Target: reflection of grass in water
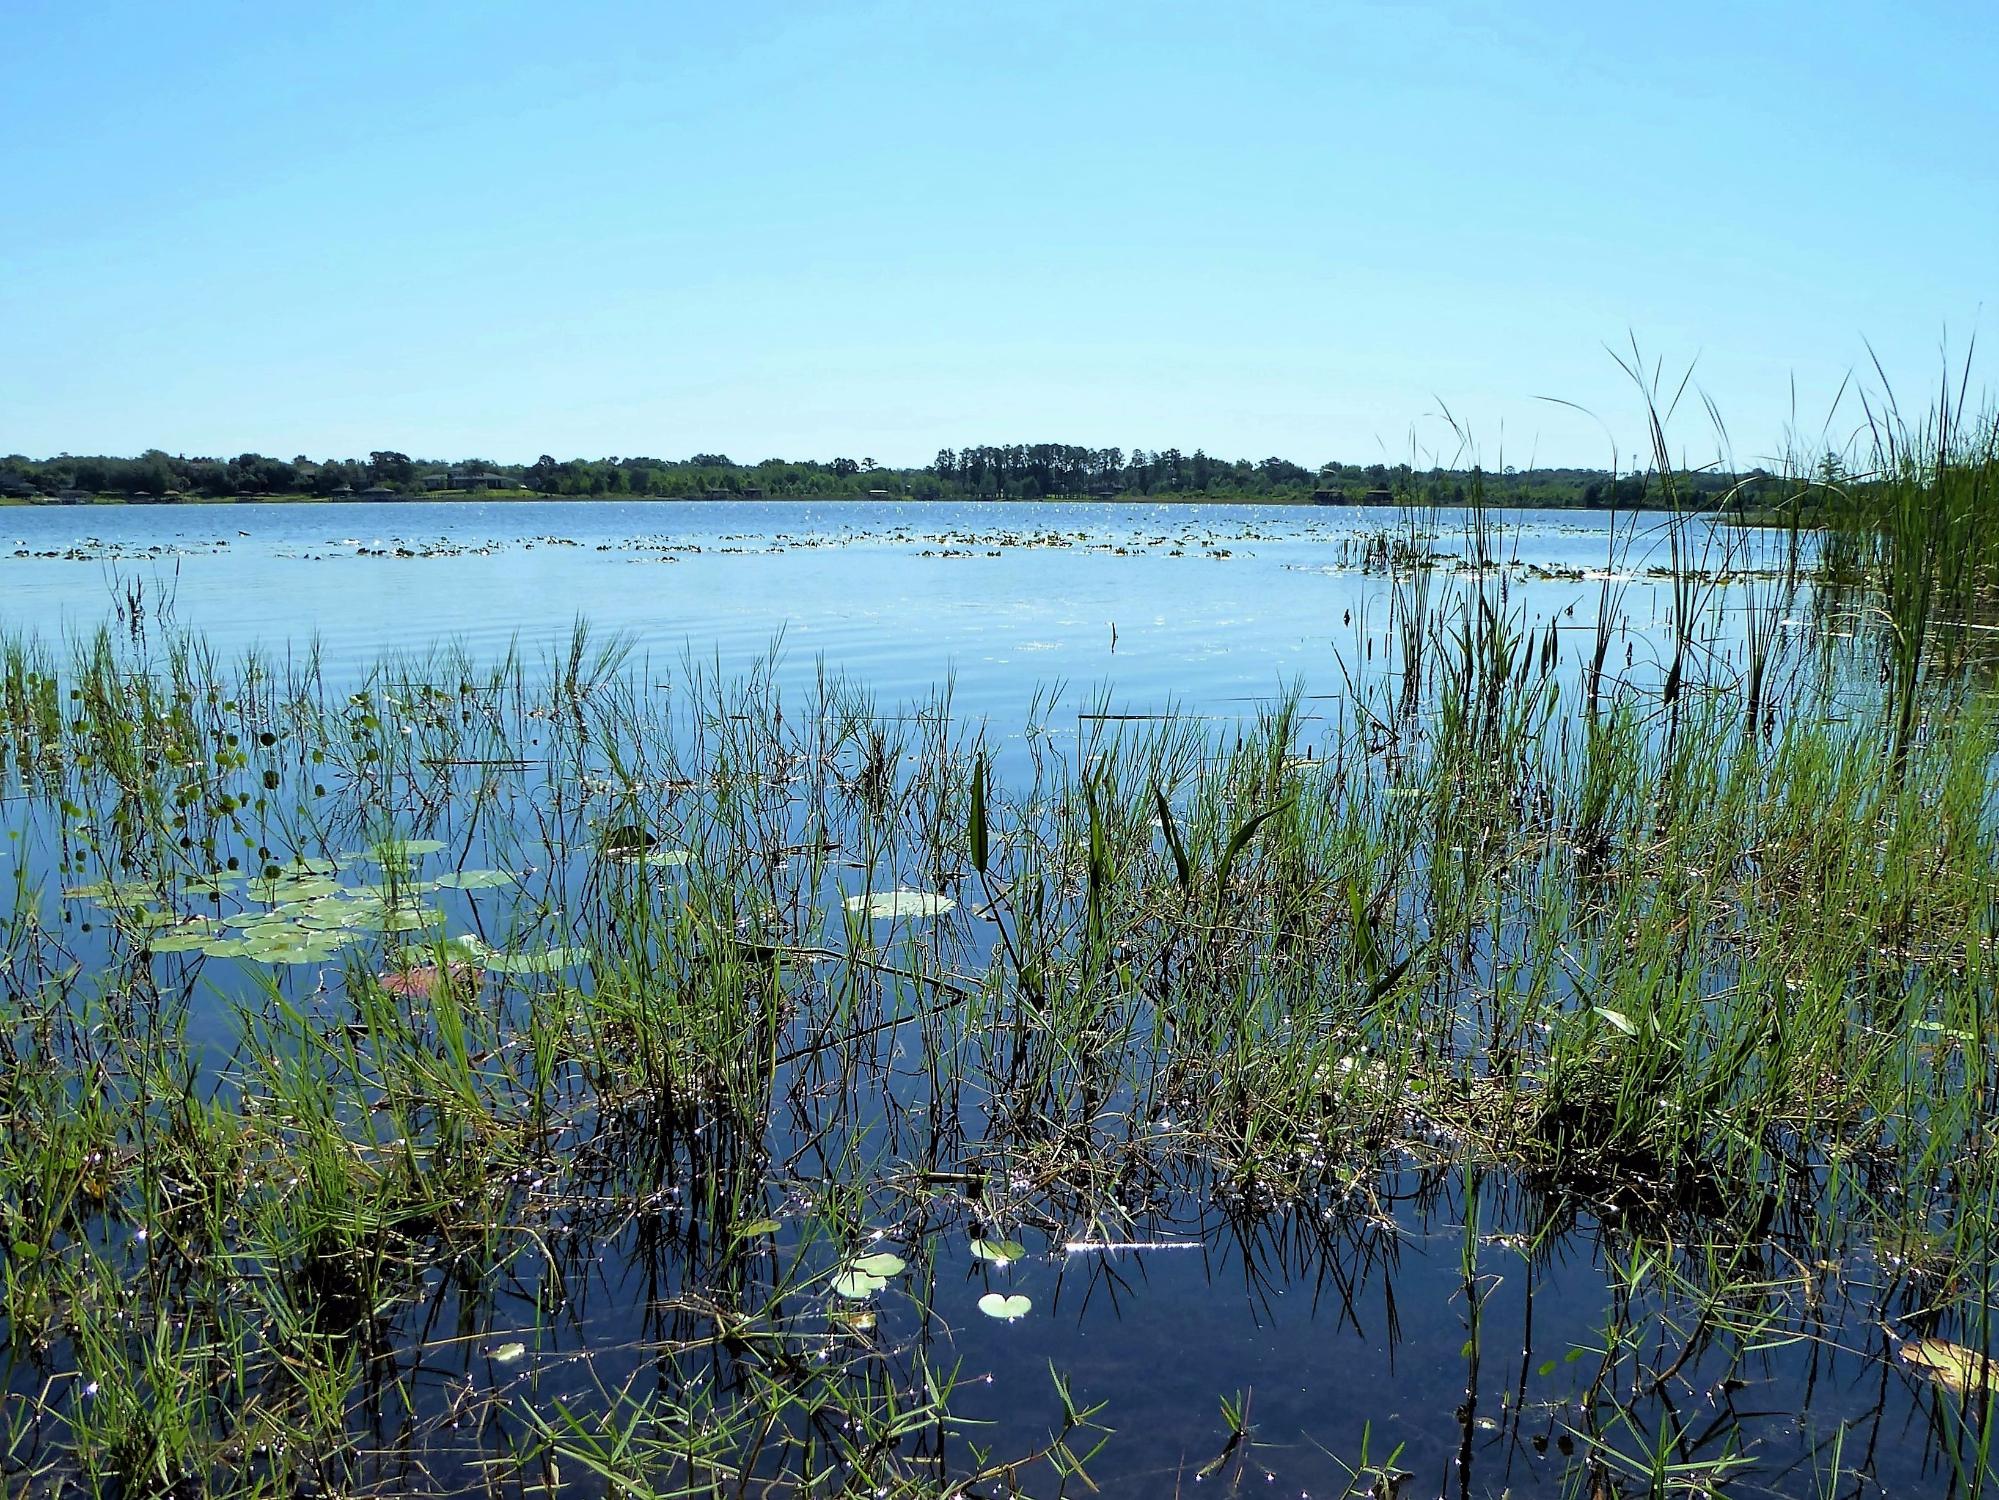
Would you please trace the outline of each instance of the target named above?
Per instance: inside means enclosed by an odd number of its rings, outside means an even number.
[[[12,1462],[142,1490],[379,1485],[408,1462],[460,1484],[475,1461],[529,1489],[581,1471],[643,1493],[938,1488],[946,1477],[1056,1485],[1102,1438],[1094,1407],[1019,1389],[1020,1419],[989,1435],[961,1419],[953,1339],[1021,1341],[1062,1308],[1058,1248],[1230,1233],[1264,1293],[1326,1265],[1389,1277],[1396,1184],[1417,1184],[1402,1220],[1461,1222],[1469,1388],[1495,1357],[1483,1308],[1495,1269],[1544,1280],[1578,1224],[1608,1225],[1597,1348],[1535,1352],[1513,1400],[1463,1415],[1467,1456],[1487,1420],[1553,1447],[1575,1476],[1667,1488],[1727,1477],[1774,1429],[1687,1414],[1689,1382],[1717,1390],[1780,1341],[1850,1342],[1889,1319],[1914,1349],[1985,1349],[1993,1205],[1991,712],[1937,679],[1905,735],[1897,689],[1869,689],[1839,656],[1800,660],[1755,734],[1732,679],[1699,675],[1701,619],[1682,619],[1670,705],[1596,659],[1584,709],[1560,698],[1562,645],[1476,577],[1469,588],[1407,587],[1393,631],[1424,658],[1307,747],[1295,702],[1225,735],[1193,719],[1088,717],[1075,745],[1035,727],[1005,772],[945,701],[889,717],[846,684],[781,704],[767,667],[732,685],[689,670],[674,685],[581,634],[555,664],[394,661],[349,693],[306,662],[221,664],[190,639],[158,648],[6,642],[0,696],[17,895],[4,932],[4,1302],[16,1387]],[[1944,1462],[1982,1470],[1975,1378],[1923,1388]],[[588,1308],[607,1299],[638,1321],[611,1331]]]

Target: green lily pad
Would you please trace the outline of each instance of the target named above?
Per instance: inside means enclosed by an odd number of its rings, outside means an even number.
[[[849,1269],[836,1276],[832,1284],[833,1290],[840,1297],[852,1300],[863,1300],[884,1288],[887,1283],[886,1278],[875,1276]]]
[[[65,898],[87,900],[106,907],[126,907],[142,905],[158,893],[150,882],[129,880],[125,881],[102,881],[68,887],[62,893]]]
[[[444,917],[443,913],[429,908],[405,906],[384,908],[378,919],[363,919],[356,922],[355,926],[371,926],[386,933],[404,933],[442,924]]]
[[[557,947],[541,953],[518,953],[488,952],[480,960],[484,967],[495,973],[510,975],[539,975],[554,974],[583,962],[588,956],[586,951],[578,948]]]
[[[511,1341],[502,1344],[492,1350],[489,1356],[493,1362],[501,1364],[510,1364],[518,1361],[526,1355],[527,1349],[525,1343],[518,1341]]]
[[[885,1287],[891,1278],[901,1273],[907,1265],[901,1257],[889,1252],[873,1252],[856,1257],[834,1278],[833,1289],[838,1296],[854,1300],[864,1299]]]
[[[1024,1295],[989,1292],[980,1298],[977,1305],[980,1311],[989,1317],[1008,1322],[1016,1321],[1026,1316],[1032,1309],[1031,1300]]]
[[[306,929],[327,932],[344,932],[362,928],[372,922],[378,922],[385,914],[385,908],[378,902],[327,901],[314,903],[296,917],[297,923]]]
[[[975,1258],[1000,1266],[1004,1266],[1025,1256],[1025,1248],[1020,1244],[1010,1240],[972,1239],[969,1245],[970,1250]]]
[[[1994,1362],[1975,1350],[1937,1338],[1920,1338],[1898,1344],[1898,1352],[1903,1360],[1952,1391],[1961,1394],[1985,1388],[1994,1379]]]
[[[848,897],[844,904],[848,912],[864,912],[869,917],[876,920],[906,917],[923,918],[940,916],[954,910],[956,902],[951,898],[935,893],[903,889]]]
[[[198,920],[158,934],[151,938],[148,945],[155,955],[170,955],[203,950],[222,936],[215,925],[203,920]]]
[[[246,886],[245,893],[252,900],[278,904],[306,901],[336,894],[341,888],[336,882],[324,875],[283,876],[277,879],[253,881]]]
[[[494,889],[512,884],[516,877],[505,871],[490,869],[473,869],[451,872],[438,876],[433,883],[437,888],[445,889],[470,890]]]

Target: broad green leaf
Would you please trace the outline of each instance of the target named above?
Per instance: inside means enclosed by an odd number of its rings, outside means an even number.
[[[471,890],[495,889],[512,884],[516,878],[508,872],[491,869],[472,869],[451,872],[438,876],[433,883],[436,887],[444,889]]]
[[[877,1252],[857,1257],[851,1264],[851,1269],[873,1277],[885,1279],[898,1275],[906,1268],[906,1262],[900,1257],[890,1252]]]
[[[1004,1321],[1016,1321],[1026,1316],[1032,1309],[1031,1299],[1021,1294],[1002,1294],[989,1292],[980,1298],[977,1305],[980,1311],[990,1317]]]
[[[1993,1382],[1993,1362],[1975,1350],[1937,1338],[1922,1338],[1900,1343],[1897,1351],[1905,1361],[1952,1391],[1961,1394],[1984,1389]]]
[[[864,912],[870,918],[879,920],[906,917],[928,918],[946,914],[955,908],[956,901],[940,894],[903,889],[888,892],[849,896],[844,903],[848,912]]]
[[[833,1278],[832,1288],[836,1295],[853,1300],[863,1300],[886,1286],[886,1279],[849,1268]]]

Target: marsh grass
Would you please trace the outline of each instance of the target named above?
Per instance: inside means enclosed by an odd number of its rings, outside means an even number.
[[[1350,668],[1343,716],[1308,720],[1295,694],[1232,726],[1091,708],[1069,737],[1043,702],[1011,741],[933,701],[890,712],[836,677],[786,698],[771,661],[734,680],[692,660],[665,669],[583,629],[552,659],[400,658],[338,685],[313,655],[223,663],[185,634],[0,642],[0,762],[16,893],[0,950],[0,1190],[10,1483],[118,1494],[355,1492],[1042,1494],[1151,1483],[1144,1434],[1112,1435],[1119,1393],[1050,1385],[971,1397],[978,1295],[1033,1283],[1028,1327],[1053,1298],[1121,1295],[1118,1263],[1092,1248],[1195,1234],[1236,1246],[1256,1300],[1307,1277],[1346,1289],[1394,1278],[1396,1236],[1455,1223],[1467,1369],[1453,1483],[1469,1493],[1486,1425],[1555,1465],[1536,1482],[1597,1494],[1710,1490],[1855,1464],[1853,1423],[1795,1455],[1731,1393],[1780,1347],[1864,1363],[1923,1415],[1935,1482],[1978,1494],[1988,1475],[1989,1380],[1934,1385],[1896,1360],[1897,1340],[1990,1352],[1995,1171],[1993,710],[1927,654],[1879,679],[1865,652],[1906,652],[1892,583],[1881,640],[1779,654],[1798,561],[1752,585],[1744,671],[1720,648],[1723,588],[1684,516],[1671,518],[1670,618],[1658,671],[1616,670],[1627,585],[1605,581],[1580,654],[1514,594],[1501,518],[1474,504],[1459,565],[1445,569],[1418,513],[1395,551],[1384,673]],[[1532,1339],[1533,1287],[1589,1243],[1601,1336],[1549,1356]],[[1225,1403],[1228,1483],[1279,1462],[1245,1395]],[[1366,1430],[1330,1474],[1354,1492],[1393,1493],[1397,1458],[1373,1459]],[[1529,1288],[1515,1376],[1497,1344],[1495,1290],[1510,1275]]]

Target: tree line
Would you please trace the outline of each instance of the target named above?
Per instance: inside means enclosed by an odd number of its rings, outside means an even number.
[[[151,449],[135,457],[61,455],[38,460],[19,454],[0,460],[0,495],[29,500],[105,495],[157,500],[300,496],[346,498],[372,491],[408,495],[481,489],[520,489],[560,498],[780,498],[882,495],[921,500],[1196,498],[1333,503],[1462,504],[1470,497],[1474,472],[1488,504],[1556,508],[1630,508],[1657,501],[1657,484],[1643,476],[1573,468],[1486,471],[1330,462],[1311,468],[1278,457],[1230,460],[1194,451],[1096,448],[1064,444],[1014,444],[942,449],[927,467],[885,467],[866,457],[736,463],[723,454],[702,453],[678,460],[635,456],[559,460],[547,454],[524,466],[474,457],[446,463],[378,449],[364,458],[188,457]],[[1677,477],[1681,492],[1698,504],[1717,504],[1750,477],[1708,471]]]

